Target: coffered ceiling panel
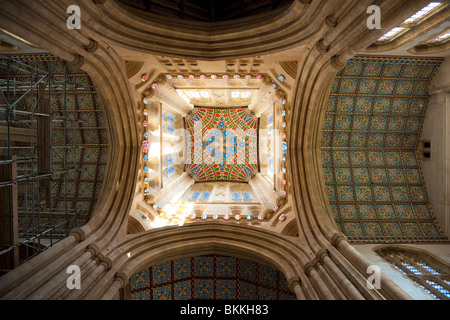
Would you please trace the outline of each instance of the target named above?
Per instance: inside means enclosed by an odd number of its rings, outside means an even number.
[[[224,181],[247,182],[253,178],[259,170],[258,147],[258,132],[259,122],[257,117],[247,108],[225,108],[227,109],[197,107],[189,113],[185,120],[186,138],[186,172],[196,181]]]
[[[201,256],[197,257],[186,258],[159,264],[136,272],[131,278],[130,300],[253,300],[295,300],[295,294],[290,290],[284,275],[276,269],[245,259],[221,256]]]
[[[322,142],[322,157],[325,183],[331,208],[336,222],[341,231],[353,242],[375,242],[396,241],[403,242],[426,241],[447,241],[434,215],[429,203],[420,165],[420,160],[416,152],[427,104],[427,87],[443,59],[422,58],[380,57],[356,56],[337,75],[331,89],[323,127]]]

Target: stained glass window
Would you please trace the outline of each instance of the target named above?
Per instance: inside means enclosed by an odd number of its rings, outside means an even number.
[[[206,201],[208,200],[210,196],[210,192],[203,192],[203,193],[200,200],[202,201]]]
[[[431,3],[422,9],[406,20],[405,19],[405,23],[411,23],[416,21],[423,17],[427,14],[429,13],[438,6],[440,5],[440,2],[431,2]]]
[[[236,202],[237,202],[241,201],[241,197],[239,192],[233,192],[232,195],[232,200]]]
[[[398,26],[392,29],[387,33],[382,36],[378,41],[382,41],[391,40],[395,39],[400,33],[411,27],[411,25],[416,24],[420,19],[425,17],[426,15],[430,15],[438,11],[438,6],[442,3],[438,2],[432,2],[423,8],[407,19],[403,22],[402,26]]]
[[[170,123],[174,124],[175,122],[175,117],[172,115],[168,113],[167,116],[166,120],[169,124]]]
[[[243,197],[243,200],[246,202],[248,202],[252,200],[252,199],[249,193],[248,192],[244,192],[242,193]]]
[[[166,139],[163,139],[165,135],[173,134],[175,131],[175,116],[167,111],[162,111],[162,121],[161,125],[162,129],[162,142],[164,153],[168,150],[166,149],[171,147],[171,143]],[[163,178],[168,178],[176,173],[176,169],[174,164],[175,162],[175,157],[173,153],[171,154],[167,154],[163,157],[162,162],[163,174]]]
[[[201,192],[194,192],[192,196],[191,195],[191,199],[197,200],[200,196]]]
[[[446,32],[448,33],[443,34],[440,36],[432,40],[431,42],[438,42],[443,41],[449,38],[450,38],[450,32]]]
[[[450,300],[450,267],[448,263],[442,260],[438,259],[424,251],[419,251],[403,247],[401,248],[388,246],[390,247],[382,247],[376,250],[378,254],[391,264],[398,270],[415,282],[423,289],[437,299],[442,300]]]

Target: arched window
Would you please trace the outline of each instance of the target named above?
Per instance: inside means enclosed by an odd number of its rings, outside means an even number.
[[[394,246],[387,246],[375,250],[381,257],[390,263],[401,272],[417,283],[421,287],[437,299],[444,300],[450,300],[450,264],[430,254],[423,250]]]
[[[427,19],[441,10],[445,7],[445,4],[438,2],[431,2],[426,6],[404,21],[401,26],[398,26],[392,29],[378,40],[378,43],[388,42],[392,41],[396,38],[410,30],[412,27],[416,26],[421,22]]]
[[[174,133],[175,129],[175,116],[168,112],[164,111],[163,110],[162,117],[162,123],[163,133],[170,134]]]

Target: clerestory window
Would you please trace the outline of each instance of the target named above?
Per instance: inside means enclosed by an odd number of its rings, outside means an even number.
[[[423,289],[434,297],[439,300],[450,300],[450,266],[447,262],[439,260],[426,252],[402,247],[384,247],[375,251],[398,270],[415,282]]]

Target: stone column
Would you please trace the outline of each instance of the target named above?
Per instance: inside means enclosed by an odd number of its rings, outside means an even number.
[[[345,235],[337,231],[333,236],[331,240],[332,245],[357,269],[362,273],[366,273],[367,269],[371,264],[353,247],[347,242]],[[399,300],[410,300],[411,298],[408,294],[401,289],[390,279],[383,275],[382,274],[381,281],[381,290],[382,294],[388,297],[388,299]],[[349,277],[346,275],[347,279]]]
[[[252,188],[254,194],[257,198],[261,205],[261,211],[265,218],[270,218],[273,213],[273,209],[276,203],[274,202],[273,201],[270,195],[264,187],[260,179],[261,179],[259,172],[256,177],[249,182],[249,183]]]
[[[227,203],[231,203],[232,199],[231,192],[231,185],[228,181],[226,187],[226,201]]]
[[[320,293],[320,297],[321,299],[330,300],[335,300],[334,296],[333,295],[325,284],[323,280],[318,273],[316,268],[312,263],[308,263],[307,265],[306,263],[304,270],[305,274],[309,277],[311,281],[314,285],[318,294]]]
[[[165,208],[163,207],[169,204],[175,204],[185,193],[194,183],[194,180],[191,178],[185,172],[181,175],[168,186],[162,189],[159,198],[156,202],[160,208]]]
[[[253,101],[248,107],[251,111],[255,112],[256,116],[259,117],[278,99],[274,93],[273,95],[273,90],[274,90],[271,86],[272,80],[267,75],[263,80],[264,86],[257,92],[256,96]]]
[[[110,297],[116,294],[118,290],[122,288],[127,284],[128,280],[127,276],[123,273],[119,273],[115,275],[114,280],[111,286],[110,286],[102,297],[101,300],[110,300]]]
[[[165,76],[161,76],[156,79],[158,86],[154,89],[150,87],[144,91],[144,95],[148,100],[153,101],[157,101],[163,104],[164,108],[166,108],[175,113],[185,118],[188,112],[193,109],[193,105],[191,105],[180,96],[172,86],[168,84]]]
[[[259,188],[263,193],[265,199],[268,199],[264,202],[268,202],[272,204],[273,204],[272,208],[276,205],[277,205],[278,200],[281,196],[281,192],[279,192],[275,190],[273,185],[268,181],[259,173],[258,173],[252,181],[256,184],[257,184]]]
[[[345,296],[338,287],[331,277],[327,272],[323,266],[322,264],[318,264],[317,267],[318,271],[321,276],[328,284],[335,297],[340,300],[346,300]]]
[[[298,300],[307,300],[307,299],[301,287],[301,280],[299,277],[295,277],[290,279],[289,279],[288,283],[291,290],[295,293]]]
[[[340,284],[342,291],[346,293],[349,298],[353,300],[364,300],[364,297],[362,295],[355,287],[345,276],[342,272],[331,259],[328,255],[323,255],[323,263],[326,270],[336,278],[336,282]]]
[[[215,202],[215,195],[217,191],[217,185],[214,185],[214,186],[210,194],[210,199],[209,197],[208,202]]]

